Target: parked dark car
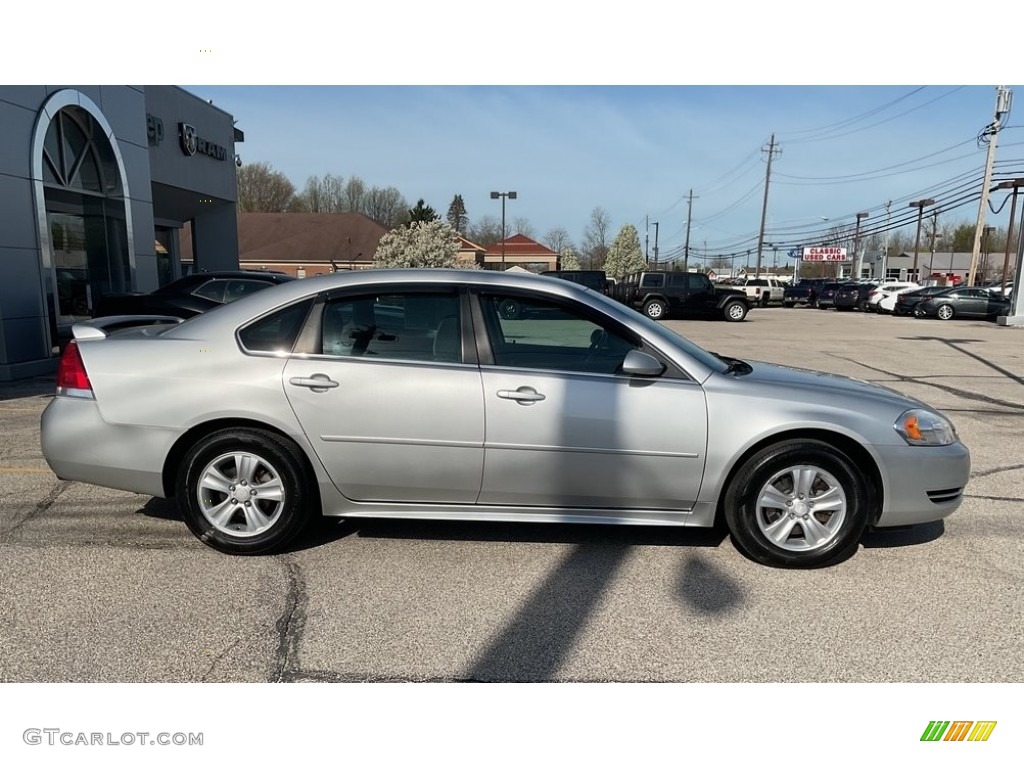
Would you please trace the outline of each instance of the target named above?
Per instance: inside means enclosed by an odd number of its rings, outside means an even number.
[[[834,307],[839,311],[862,310],[866,304],[869,295],[877,286],[873,283],[847,283],[840,286],[833,298]]]
[[[147,294],[112,294],[101,297],[95,316],[100,317],[119,315],[166,315],[187,319],[266,288],[297,279],[289,275],[273,272],[240,270],[236,271],[205,272],[189,275]]]
[[[815,306],[820,309],[828,309],[835,306],[834,300],[836,292],[845,284],[839,281],[829,281],[821,285],[819,290]]]
[[[913,315],[919,302],[932,295],[943,291],[948,290],[948,286],[927,286],[920,289],[903,293],[897,296],[893,311],[893,314],[897,316],[904,316]]]
[[[734,322],[743,320],[751,307],[751,302],[744,291],[733,288],[717,286],[703,273],[671,271],[642,271],[625,276],[617,288],[617,298],[624,303],[642,312],[649,318],[657,320],[673,315],[688,317],[715,317]]]
[[[915,317],[935,317],[941,320],[949,320],[955,317],[993,318],[1006,313],[1010,305],[1009,300],[995,295],[981,287],[957,287],[944,290],[924,298],[915,306]]]
[[[583,285],[606,295],[609,293],[609,281],[604,271],[600,270],[550,270],[540,273],[543,275],[568,280]]]
[[[795,285],[789,285],[785,287],[783,297],[783,307],[791,308],[803,303],[810,307],[816,306],[818,294],[822,286],[829,281],[822,278],[803,278]]]

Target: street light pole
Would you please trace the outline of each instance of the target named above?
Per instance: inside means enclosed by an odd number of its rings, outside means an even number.
[[[915,241],[915,245],[913,266],[914,282],[920,282],[918,272],[918,265],[920,238],[921,227],[923,218],[923,208],[927,206],[936,204],[934,199],[922,199],[922,200],[911,202],[908,207],[918,208],[918,216]]]
[[[655,227],[654,256],[653,265],[654,270],[658,270],[658,256],[659,222],[652,222]]]
[[[505,219],[505,211],[506,199],[517,200],[517,193],[514,191],[501,192],[493,191],[489,194],[491,199],[501,199],[502,203],[502,213],[501,268],[504,272],[505,266],[505,242],[506,238]]]

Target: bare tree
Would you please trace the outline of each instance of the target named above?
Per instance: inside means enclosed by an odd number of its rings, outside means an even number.
[[[469,227],[468,239],[485,248],[489,248],[502,240],[501,227],[501,223],[496,217],[485,215],[479,219],[477,223]]]
[[[573,244],[569,235],[565,228],[561,227],[557,227],[548,231],[544,236],[543,243],[552,250],[561,254],[566,249],[573,249]]]
[[[534,235],[534,231],[527,218],[523,217],[517,217],[513,220],[512,229],[515,234],[519,234],[533,239]],[[510,236],[510,233],[506,233],[506,237]]]
[[[259,162],[243,165],[237,172],[238,211],[243,212],[282,212],[288,209],[295,195],[295,188],[291,181],[282,173],[276,171],[267,163]]]
[[[367,192],[365,182],[357,176],[351,176],[344,187],[341,203],[342,205],[341,210],[347,212],[362,213],[365,207]]]
[[[608,233],[610,226],[610,216],[606,210],[598,206],[593,209],[590,216],[590,221],[584,233],[584,242],[583,251],[590,269],[599,269],[603,264],[608,252]]]
[[[380,188],[374,187],[367,193],[364,213],[370,218],[387,228],[392,229],[407,221],[408,202],[395,187]]]

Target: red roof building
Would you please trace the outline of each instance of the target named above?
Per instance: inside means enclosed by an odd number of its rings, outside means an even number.
[[[558,268],[559,254],[543,245],[521,234],[516,234],[490,247],[484,255],[484,268],[501,270],[516,265],[523,267],[534,266],[531,271],[554,270]]]

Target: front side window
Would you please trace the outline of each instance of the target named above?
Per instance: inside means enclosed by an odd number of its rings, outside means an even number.
[[[395,293],[375,293],[335,298],[329,301],[324,309],[322,324],[322,353],[330,356],[457,363],[462,361],[462,344],[460,299],[457,293],[399,292]]]
[[[640,348],[640,341],[625,332],[601,322],[572,305],[541,298],[524,298],[492,294],[480,297],[495,365],[500,366],[611,374],[619,372],[628,351]],[[513,301],[518,303],[519,311],[513,320],[503,308]]]

